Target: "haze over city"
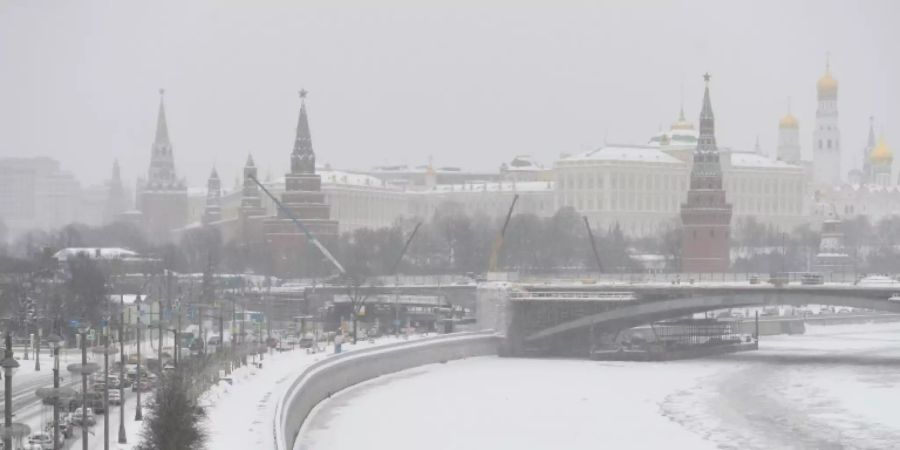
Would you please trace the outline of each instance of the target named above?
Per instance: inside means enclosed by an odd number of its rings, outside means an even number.
[[[167,90],[168,115],[178,171],[193,186],[203,186],[213,163],[229,188],[250,151],[254,153],[262,174],[282,175],[286,170],[284,155],[291,143],[300,88],[308,89],[314,142],[321,162],[356,171],[384,164],[422,165],[432,156],[436,165],[492,171],[514,154],[530,154],[548,166],[562,153],[586,151],[608,142],[641,143],[676,118],[682,100],[689,120],[697,120],[703,72],[713,73],[720,144],[750,151],[757,136],[764,150],[774,155],[778,118],[784,114],[788,96],[801,125],[803,151],[808,154],[815,107],[815,84],[830,52],[835,77],[841,82],[841,121],[846,149],[856,149],[865,144],[869,115],[890,136],[900,122],[897,87],[900,57],[892,46],[899,38],[900,5],[891,1],[719,2],[715,1],[567,2],[563,5],[513,2],[416,3],[404,2],[267,2],[263,4],[219,1],[130,3],[99,1],[7,2],[0,6],[0,132],[1,156],[46,155],[57,159],[87,185],[107,179],[113,158],[119,159],[127,186],[146,173],[160,87]],[[859,165],[846,151],[843,165]]]
[[[0,416],[0,450],[244,450],[673,449],[896,448],[900,438],[900,346],[900,111],[900,1],[482,1],[430,2],[232,1],[0,0]]]

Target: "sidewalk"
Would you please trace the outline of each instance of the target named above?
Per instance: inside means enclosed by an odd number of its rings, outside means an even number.
[[[290,384],[291,380],[311,364],[333,355],[333,347],[329,345],[324,353],[308,354],[303,350],[295,350],[266,356],[261,370],[246,366],[232,373],[233,385],[230,386],[223,382],[209,390],[201,399],[202,405],[206,407],[207,415],[206,427],[209,434],[207,448],[219,450],[269,449],[273,447],[273,430],[276,404]],[[372,347],[403,341],[390,335],[378,339],[373,343],[361,341],[355,345],[344,343],[343,352]],[[410,337],[410,340],[417,339],[417,335]]]

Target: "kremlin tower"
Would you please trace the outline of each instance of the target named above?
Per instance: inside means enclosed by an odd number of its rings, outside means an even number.
[[[172,231],[184,227],[187,222],[188,205],[186,184],[184,180],[176,177],[174,162],[173,147],[170,140],[167,126],[164,101],[164,90],[160,90],[160,100],[155,138],[151,150],[151,156],[148,179],[138,181],[137,198],[137,209],[141,211],[141,220],[149,238],[157,244],[172,241]]]
[[[206,202],[202,222],[205,225],[220,221],[222,219],[221,202],[221,183],[217,172],[214,167],[208,180]]]
[[[726,202],[720,156],[715,137],[715,122],[709,94],[709,73],[703,77],[706,83],[699,123],[699,134],[697,146],[693,154],[693,163],[690,176],[690,184],[686,203],[681,204],[681,217],[683,225],[682,252],[682,272],[726,272],[730,265],[729,245],[732,205]]]
[[[300,221],[308,231],[325,244],[335,241],[338,235],[338,222],[330,219],[330,209],[321,190],[321,177],[315,173],[315,154],[313,150],[305,101],[306,91],[300,91],[301,103],[294,146],[291,156],[291,172],[285,175],[285,189],[281,201],[284,207],[289,210],[292,216]],[[265,234],[273,260],[275,274],[279,276],[310,275],[315,266],[326,267],[318,262],[321,257],[316,249],[308,243],[305,235],[284,211],[279,210],[276,217],[266,219],[264,223]]]
[[[816,121],[813,136],[813,151],[814,181],[819,185],[834,186],[840,184],[841,178],[840,171],[841,161],[839,119],[837,105],[838,85],[837,80],[833,78],[830,69],[830,62],[826,60],[826,73],[817,81],[817,92],[818,106],[816,112]]]

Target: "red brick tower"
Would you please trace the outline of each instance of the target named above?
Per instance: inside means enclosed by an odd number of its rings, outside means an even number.
[[[709,73],[704,76],[706,84],[699,124],[699,134],[698,143],[693,155],[693,163],[687,201],[681,205],[681,215],[683,226],[682,253],[682,272],[726,272],[730,265],[729,249],[730,225],[732,214],[732,205],[728,204],[723,186],[723,178],[715,136],[715,123],[709,95]]]
[[[285,175],[285,191],[282,195],[282,203],[313,235],[327,246],[335,242],[338,234],[338,222],[330,219],[330,209],[321,190],[321,177],[315,173],[315,156],[312,146],[305,102],[306,91],[300,91],[301,104],[294,146],[291,157],[291,172]],[[273,260],[273,272],[280,277],[303,276],[327,273],[330,268],[326,263],[322,263],[321,256],[299,228],[287,215],[280,211],[277,216],[266,220],[264,224],[265,234]]]

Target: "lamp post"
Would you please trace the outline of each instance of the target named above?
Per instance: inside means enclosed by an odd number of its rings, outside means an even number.
[[[134,420],[137,421],[142,421],[141,398],[141,392],[142,388],[141,383],[141,297],[139,293],[136,297],[135,302],[137,309],[136,339],[137,345],[137,365],[135,385],[135,389],[137,393],[136,398],[136,406]]]
[[[82,431],[82,450],[88,450],[88,428],[86,424],[88,406],[87,403],[87,379],[89,375],[97,371],[99,368],[97,364],[87,362],[87,335],[89,327],[82,325],[78,327],[78,332],[80,336],[81,344],[81,352],[82,354],[81,363],[70,364],[67,368],[69,372],[77,373],[81,375],[82,379],[82,421],[81,425]]]
[[[119,336],[120,358],[120,381],[119,385],[120,399],[120,418],[118,434],[118,442],[121,444],[127,444],[127,436],[125,428],[125,420],[124,416],[125,406],[125,397],[124,386],[126,378],[125,368],[126,362],[124,347],[125,336],[124,329],[125,315],[124,298],[124,294],[120,294],[120,301]]]
[[[36,336],[35,351],[34,349],[35,359],[35,364],[34,371],[41,371],[40,364],[40,350],[42,335],[42,328],[40,327],[40,323],[38,323]]]
[[[14,359],[12,349],[12,338],[8,331],[5,337],[6,350],[4,359],[0,363],[3,369],[4,377],[4,413],[4,428],[3,439],[4,449],[12,449],[13,426],[12,419],[12,380],[13,374],[19,363]]]
[[[47,339],[51,346],[54,358],[53,367],[53,388],[56,395],[53,401],[53,434],[54,450],[59,450],[59,402],[65,397],[60,393],[59,361],[59,349],[62,339],[59,335],[51,334]],[[68,388],[66,397],[70,397],[75,392]]]
[[[92,351],[96,354],[102,354],[104,359],[103,365],[104,377],[104,384],[105,388],[103,393],[104,409],[104,450],[109,450],[109,398],[108,396],[109,388],[108,384],[109,380],[109,355],[116,352],[116,349],[109,347],[109,339],[110,337],[108,332],[104,327],[103,339],[104,343],[102,347],[100,346],[93,348]]]

